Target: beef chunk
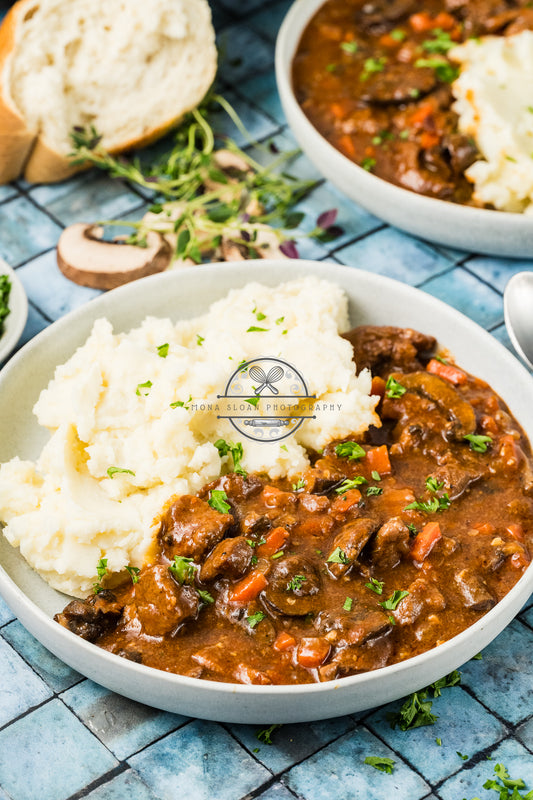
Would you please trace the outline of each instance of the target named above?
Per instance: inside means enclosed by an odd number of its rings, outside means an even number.
[[[113,626],[122,613],[123,606],[118,603],[116,597],[112,592],[105,590],[86,600],[74,600],[67,605],[63,612],[55,615],[54,620],[80,637],[89,641],[93,641]]]
[[[364,32],[376,35],[384,32],[392,28],[403,18],[413,13],[418,9],[415,0],[370,0],[370,2],[365,2],[362,6],[356,17],[358,25]]]
[[[315,628],[322,634],[329,634],[328,638],[339,647],[350,645],[352,646],[364,644],[370,640],[385,635],[393,629],[388,615],[383,611],[357,603],[352,611],[339,615],[326,611],[322,611],[315,620]]]
[[[226,493],[227,501],[231,507],[231,512],[236,520],[240,521],[245,513],[245,509],[246,501],[261,491],[262,487],[261,481],[257,477],[252,475],[245,477],[236,473],[229,473],[203,487],[199,494],[200,497],[207,499],[211,490],[222,490]]]
[[[195,588],[186,584],[180,585],[175,581],[166,565],[155,565],[142,571],[139,581],[134,587],[133,608],[128,608],[128,618],[130,622],[135,617],[140,621],[143,632],[150,636],[162,636],[176,631],[186,620],[195,619],[198,613],[200,601],[199,595]]]
[[[254,550],[242,535],[234,538],[227,538],[218,543],[207,557],[201,568],[200,575],[200,580],[204,582],[212,580],[220,575],[234,579],[241,577],[249,568]]]
[[[289,616],[302,616],[314,611],[318,608],[321,585],[320,575],[314,564],[307,558],[297,555],[291,555],[275,562],[268,574],[268,585],[264,591],[264,596],[271,606]]]
[[[487,470],[480,467],[479,462],[476,466],[476,469],[462,464],[457,460],[447,457],[446,462],[433,471],[433,477],[440,483],[444,483],[444,487],[448,493],[451,500],[455,500],[461,496],[468,488],[472,484],[483,477]]]
[[[370,369],[373,374],[382,374],[386,375],[392,370],[407,372],[421,369],[421,362],[418,357],[424,353],[431,352],[435,347],[437,341],[433,338],[408,328],[404,329],[391,326],[368,326],[355,327],[343,335],[352,345],[354,352],[354,358],[358,372],[365,368]]]
[[[441,592],[429,581],[423,578],[417,578],[408,588],[409,594],[401,600],[393,614],[397,625],[402,626],[412,624],[418,620],[421,615],[429,609],[434,610],[441,610],[445,608],[446,602]]]
[[[198,497],[187,495],[183,495],[173,502],[162,517],[159,538],[163,553],[170,559],[177,555],[189,557],[199,560],[207,553],[222,539],[226,532],[234,524],[234,517],[230,514],[225,514],[211,508],[206,501]]]
[[[464,606],[475,611],[481,612],[485,612],[489,610],[496,604],[496,600],[488,588],[482,577],[473,571],[468,569],[464,569],[455,575],[455,582],[462,596]]]
[[[361,94],[361,99],[368,103],[375,104],[398,104],[412,101],[413,96],[421,97],[429,93],[435,88],[437,81],[435,71],[427,67],[417,68],[412,64],[397,62],[390,62],[383,70],[370,73],[364,82]]]
[[[334,577],[339,578],[346,574],[358,557],[372,534],[376,529],[377,525],[377,521],[367,518],[359,518],[342,526],[339,532],[335,538],[327,562],[327,567],[330,573]]]
[[[410,546],[410,542],[409,529],[400,517],[393,517],[386,522],[377,532],[372,542],[370,557],[372,562],[376,566],[386,568],[393,568],[400,562],[401,558],[409,552]]]
[[[212,677],[223,679],[230,673],[234,680],[241,684],[264,685],[270,684],[271,680],[266,673],[240,661],[236,655],[228,651],[225,643],[221,641],[214,645],[208,646],[198,651],[190,657],[210,673]]]

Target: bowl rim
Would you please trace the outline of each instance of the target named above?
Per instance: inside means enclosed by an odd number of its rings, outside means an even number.
[[[114,674],[135,676],[139,680],[163,685],[169,689],[169,697],[181,687],[189,687],[205,696],[234,695],[245,697],[321,696],[342,689],[347,691],[383,680],[398,678],[426,664],[429,674],[436,674],[435,661],[446,661],[446,656],[464,648],[470,655],[455,663],[459,666],[488,644],[497,635],[490,629],[496,627],[500,633],[519,612],[533,590],[533,561],[508,593],[486,614],[459,634],[429,650],[405,660],[374,670],[321,683],[269,685],[261,686],[212,681],[170,673],[120,658],[82,639],[59,625],[23,591],[0,563],[0,594],[9,605],[18,609],[15,613],[25,627],[39,640],[40,629],[49,630],[54,643],[47,641],[46,646],[67,663],[92,678],[94,671],[84,672],[82,665],[93,661],[112,668]],[[295,260],[296,274],[288,274],[287,261],[266,260],[246,261],[247,282],[256,281],[276,286],[264,276],[271,268],[283,270],[283,281],[310,274],[327,280],[329,274],[333,283],[343,286],[343,277],[356,273],[373,288],[393,292],[398,303],[423,299],[428,308],[451,318],[449,322],[460,320],[463,331],[474,332],[496,351],[514,373],[533,387],[533,377],[511,353],[487,331],[468,317],[441,300],[417,288],[388,277],[347,266],[307,260]],[[129,297],[146,287],[160,283],[163,292],[166,286],[179,286],[180,276],[195,271],[195,266],[184,270],[161,273],[131,283],[93,299],[54,322],[26,344],[0,372],[0,387],[9,380],[12,373],[22,369],[26,355],[45,348],[51,338],[55,338],[73,323],[90,319],[94,312],[101,309],[101,316],[127,304]],[[202,265],[201,270],[206,282],[215,281],[217,275],[244,267],[242,262],[230,262],[223,264]],[[467,645],[470,636],[484,632],[485,644]],[[227,715],[208,715],[200,713],[196,716],[224,721],[238,721]],[[305,719],[326,719],[328,714],[322,714]],[[509,607],[516,605],[517,598],[521,598],[521,605],[517,610]],[[106,681],[100,676],[92,679],[104,685]],[[68,652],[73,650],[76,658],[71,659]],[[395,697],[401,697],[406,692],[396,692]],[[116,685],[108,687],[120,693]]]
[[[327,153],[328,157],[339,171],[352,173],[359,181],[389,192],[391,204],[395,203],[410,202],[414,214],[418,209],[431,210],[435,216],[448,215],[450,224],[456,222],[484,224],[489,227],[495,226],[500,227],[508,226],[508,235],[518,234],[524,229],[532,230],[533,224],[532,216],[522,213],[475,207],[423,195],[394,184],[364,169],[335,148],[318,130],[304,113],[294,94],[291,71],[292,61],[305,27],[318,10],[328,0],[294,0],[283,21],[278,33],[275,50],[275,69],[278,88],[283,105],[289,109],[290,113],[302,130],[304,136]]]

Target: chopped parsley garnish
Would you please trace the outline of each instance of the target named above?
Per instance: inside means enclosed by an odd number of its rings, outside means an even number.
[[[390,32],[390,36],[394,41],[401,42],[405,40],[407,33],[400,29],[395,29]]]
[[[366,157],[362,160],[361,165],[361,167],[366,171],[370,171],[375,167],[376,163],[376,159],[375,159],[371,157]]]
[[[383,488],[375,486],[369,486],[366,492],[367,497],[368,496],[374,496],[381,495],[383,492]]]
[[[409,592],[404,590],[395,590],[391,596],[386,600],[379,603],[386,610],[395,610],[401,601],[403,599],[409,595]]]
[[[288,452],[288,449],[286,445],[281,445],[280,448],[281,449],[287,452]]]
[[[435,740],[435,741],[438,746],[442,746],[442,739],[439,737],[438,736]]]
[[[326,70],[331,73],[333,73],[337,68],[337,64],[333,63],[331,63],[326,66]]]
[[[199,334],[196,335],[197,340],[197,344],[198,346],[202,346],[203,342],[205,341],[205,337],[203,337]]]
[[[338,495],[343,494],[352,489],[357,488],[357,486],[368,483],[367,479],[362,476],[357,476],[352,479],[345,479],[341,485],[335,490]]]
[[[455,670],[419,692],[415,692],[405,699],[398,712],[387,712],[387,718],[392,729],[397,726],[403,731],[434,724],[438,716],[432,713],[432,700],[428,699],[431,695],[435,698],[440,696],[442,689],[451,687],[460,684],[461,676],[459,672]]]
[[[266,616],[266,614],[260,611],[259,611],[254,614],[247,616],[246,620],[251,628],[253,628],[259,624]]]
[[[343,51],[349,54],[353,54],[357,52],[358,48],[358,46],[357,42],[353,41],[348,41],[350,42],[342,42],[340,46]]]
[[[418,530],[416,526],[412,523],[408,523],[407,526],[411,536],[415,536],[418,534]]]
[[[218,451],[221,458],[229,454],[231,455],[233,462],[233,471],[237,474],[247,478],[247,472],[242,468],[241,463],[243,456],[243,448],[242,443],[239,442],[235,444],[222,439],[218,439],[214,444]]]
[[[169,343],[164,343],[164,344],[157,346],[157,351],[159,356],[163,358],[166,358],[168,354],[169,350]]]
[[[470,449],[475,452],[481,453],[485,453],[487,450],[489,445],[492,444],[493,440],[490,436],[482,435],[469,434],[462,437],[469,442]]]
[[[179,400],[169,404],[171,408],[175,408],[182,407],[186,409],[187,410],[189,410],[190,404],[192,401],[192,397],[190,394],[188,400],[184,401]]]
[[[300,478],[297,483],[292,484],[292,490],[296,492],[304,488],[305,488],[305,482],[303,478]]]
[[[273,743],[271,738],[273,733],[283,725],[279,724],[274,724],[269,727],[258,731],[257,730],[256,737],[257,739],[268,745],[272,745]]]
[[[9,305],[8,305],[11,289],[11,279],[6,275],[0,275],[0,336],[4,331],[4,321],[10,312]]]
[[[428,59],[422,58],[415,61],[415,67],[420,68],[430,68],[434,70],[437,79],[445,83],[451,83],[456,80],[459,74],[459,68],[446,61],[436,58],[430,58]]]
[[[374,578],[370,578],[369,582],[365,583],[365,587],[369,589],[378,595],[382,595],[384,585],[384,581],[380,581]]]
[[[124,567],[129,574],[131,578],[133,584],[134,584],[138,583],[140,570],[139,568],[131,566],[127,565],[129,566]]]
[[[497,779],[489,779],[483,784],[483,788],[493,790],[499,793],[499,800],[533,800],[533,789],[524,795],[519,790],[527,788],[523,779],[511,779],[506,767],[502,764],[496,764],[494,769]]]
[[[445,510],[450,507],[451,503],[448,493],[444,493],[441,497],[433,497],[428,501],[415,501],[404,508],[404,510],[417,510],[429,513],[433,513]]]
[[[287,590],[295,592],[301,589],[303,583],[307,580],[306,576],[302,575],[295,575],[287,585]]]
[[[258,312],[254,312],[255,314],[256,319],[259,321],[266,319],[266,315],[263,313],[259,311]]]
[[[383,71],[387,62],[387,58],[384,56],[377,58],[369,58],[365,60],[364,64],[363,71],[360,76],[360,81],[366,81],[372,73],[380,72]]]
[[[332,563],[347,564],[351,562],[343,550],[338,546],[331,554],[327,559],[327,563]]]
[[[149,391],[140,392],[144,389],[149,389],[153,386],[152,381],[148,380],[147,381],[143,383],[139,383],[136,388],[136,395],[139,396],[143,395],[146,396],[149,394]]]
[[[353,599],[349,597],[346,597],[346,598],[343,605],[343,610],[348,611],[348,612],[352,610],[353,603]]]
[[[208,500],[208,504],[215,510],[221,513],[228,513],[231,508],[230,504],[226,502],[227,500],[227,495],[225,491],[221,490],[216,490],[214,489],[210,491],[210,495]]]
[[[394,378],[390,375],[385,386],[385,393],[388,398],[397,398],[401,397],[405,394],[407,390],[405,386],[404,386]]]
[[[107,572],[107,568],[108,558],[100,558],[97,564],[97,572],[98,580],[93,585],[94,594],[98,594],[103,591],[103,587],[101,583]]]
[[[270,559],[275,560],[281,558],[284,554],[283,550],[280,550],[272,555]]]
[[[468,760],[469,756],[461,753],[460,751],[456,751],[457,755],[464,761]]]
[[[432,33],[434,38],[427,40],[422,43],[422,47],[426,52],[434,54],[445,54],[457,44],[452,40],[449,32],[445,31],[440,28],[435,28]]]
[[[335,448],[335,454],[340,457],[345,457],[350,460],[354,460],[362,458],[366,456],[366,452],[361,445],[353,441],[349,441],[338,444]]]
[[[389,758],[376,756],[377,757],[370,756],[365,758],[364,763],[371,766],[377,770],[385,773],[392,774],[394,769],[395,761]]]
[[[108,477],[112,479],[115,474],[129,474],[135,477],[135,472],[129,469],[111,466],[107,469],[107,473]]]
[[[432,476],[426,478],[425,483],[427,490],[435,493],[441,490],[444,486],[444,482],[438,482],[438,480]]]
[[[215,601],[211,594],[207,591],[205,590],[197,589],[199,595],[202,602],[206,605],[213,604]]]
[[[269,329],[256,326],[250,326],[247,330],[246,332],[265,332],[269,330]]]
[[[409,130],[402,130],[399,134],[399,138],[403,140],[407,140],[409,138],[410,134]]]
[[[275,324],[278,325],[282,323],[284,321],[285,317],[283,316],[277,319],[276,318]]]
[[[194,562],[192,558],[181,556],[174,556],[174,560],[169,566],[169,570],[180,585],[187,583],[193,580],[196,571],[198,567]]]
[[[375,470],[374,469],[371,473],[371,475],[372,479],[379,482],[380,480],[381,482],[381,476],[379,472]]]
[[[482,660],[483,658],[481,651],[480,653],[479,653],[472,657],[472,660]]]

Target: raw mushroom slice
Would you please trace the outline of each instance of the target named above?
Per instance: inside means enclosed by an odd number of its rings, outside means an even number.
[[[149,231],[146,236],[147,247],[102,241],[103,229],[97,226],[78,223],[65,228],[58,241],[57,256],[58,266],[66,277],[78,284],[98,289],[111,289],[137,279],[163,271],[170,265],[172,254],[170,245],[157,233]]]

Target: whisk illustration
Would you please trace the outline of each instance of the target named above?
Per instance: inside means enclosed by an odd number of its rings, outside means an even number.
[[[278,395],[279,391],[273,384],[280,381],[283,377],[285,373],[283,368],[279,366],[273,366],[267,373],[260,367],[255,365],[251,367],[250,366],[249,375],[252,379],[261,384],[253,390],[257,397],[263,390],[268,388],[273,394]]]

